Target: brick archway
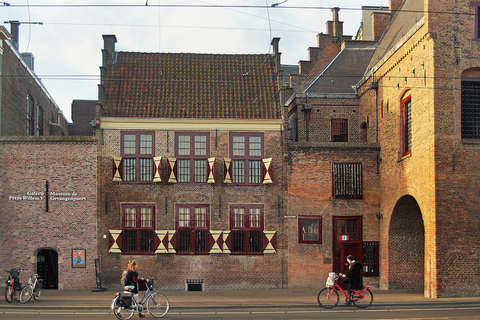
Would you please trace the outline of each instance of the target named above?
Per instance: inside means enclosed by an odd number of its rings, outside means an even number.
[[[416,199],[408,195],[399,199],[393,210],[389,228],[389,264],[389,276],[388,289],[424,289],[424,272],[425,230],[421,211]]]

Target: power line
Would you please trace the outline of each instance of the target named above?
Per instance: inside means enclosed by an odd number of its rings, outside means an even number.
[[[331,10],[331,7],[319,6],[278,6],[258,5],[228,5],[206,4],[202,5],[190,4],[148,4],[147,6],[144,4],[32,4],[28,5],[20,4],[10,4],[8,8],[22,8],[26,7],[35,8],[147,8],[152,7],[175,8],[191,8],[195,9],[208,8],[230,8],[253,9],[264,9],[268,8],[283,9],[285,10],[290,9],[315,10]],[[460,14],[469,15],[476,15],[476,13],[463,12],[443,11],[409,10],[402,9],[394,11],[396,12],[424,13],[433,14],[441,14],[456,15]],[[362,8],[352,7],[339,7],[340,10],[362,11]]]

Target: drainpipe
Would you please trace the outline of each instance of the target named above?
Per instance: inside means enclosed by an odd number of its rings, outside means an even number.
[[[378,82],[374,80],[373,75],[373,71],[372,73],[372,81],[369,85],[369,88],[374,90],[375,98],[375,141],[378,145],[379,141],[378,134],[379,133],[378,114]],[[377,176],[380,172],[380,161],[381,161],[379,152],[378,154],[377,152]]]
[[[309,103],[309,95],[307,92],[306,97],[306,104],[303,105],[302,110],[305,114],[306,132],[306,140],[308,143],[309,139],[309,124],[310,112],[312,108],[310,104]]]

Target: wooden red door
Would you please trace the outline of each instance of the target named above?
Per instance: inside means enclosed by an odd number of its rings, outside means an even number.
[[[333,271],[337,273],[344,273],[348,265],[346,258],[348,255],[352,255],[356,261],[363,263],[363,250],[362,227],[362,216],[356,216],[352,217],[333,217]]]

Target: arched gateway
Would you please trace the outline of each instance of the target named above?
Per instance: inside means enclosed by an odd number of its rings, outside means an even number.
[[[408,195],[400,198],[394,208],[390,222],[388,243],[389,249],[389,270],[388,289],[424,289],[424,270],[425,232],[424,225],[421,211],[416,199]]]

